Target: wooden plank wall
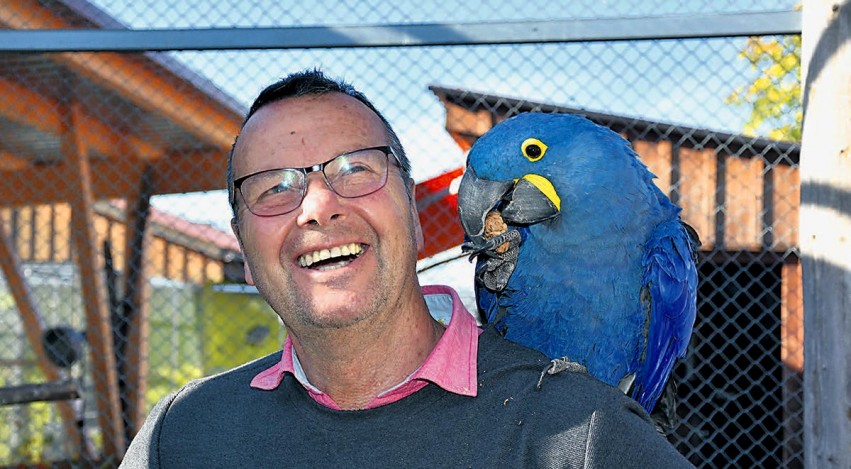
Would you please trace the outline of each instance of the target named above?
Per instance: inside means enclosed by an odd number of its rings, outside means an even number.
[[[676,203],[682,207],[684,220],[695,228],[701,237],[703,252],[715,249],[758,252],[767,251],[783,252],[798,244],[798,209],[800,197],[798,169],[784,164],[768,165],[760,155],[731,155],[714,148],[694,148],[664,139],[653,141],[629,138],[640,158],[657,177],[656,184]],[[484,109],[473,111],[445,99],[441,99],[446,109],[446,128],[462,149],[466,152],[476,139],[505,117]]]
[[[0,218],[10,236],[22,262],[46,262],[65,263],[72,262],[71,233],[71,210],[69,204],[53,204],[0,209]],[[224,278],[224,267],[222,261],[211,258],[191,247],[171,241],[162,237],[153,236],[146,261],[151,277],[157,277],[197,284],[221,282]],[[95,227],[98,247],[108,238],[111,242],[112,252],[115,265],[118,269],[123,269],[126,264],[125,247],[126,225],[105,216],[95,214]]]

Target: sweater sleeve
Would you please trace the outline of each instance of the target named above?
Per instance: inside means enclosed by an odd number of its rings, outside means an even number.
[[[143,425],[133,439],[119,467],[129,469],[156,468],[160,468],[159,453],[159,437],[163,422],[167,413],[168,409],[175,398],[177,394],[173,394],[164,398],[157,403],[148,415]]]
[[[588,434],[586,450],[586,467],[643,467],[666,468],[690,468],[695,467],[682,455],[661,435],[656,431],[643,409],[626,396],[619,395],[616,403],[596,410],[592,415],[588,423]]]

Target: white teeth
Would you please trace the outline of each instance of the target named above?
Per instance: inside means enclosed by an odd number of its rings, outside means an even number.
[[[323,249],[302,255],[298,258],[298,262],[301,267],[308,267],[320,261],[343,256],[359,255],[364,251],[360,244],[356,243],[349,243],[349,244],[333,247],[329,249]]]

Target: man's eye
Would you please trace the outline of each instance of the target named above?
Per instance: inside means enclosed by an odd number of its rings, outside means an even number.
[[[282,182],[269,189],[264,193],[269,194],[276,194],[293,190],[292,185]]]
[[[340,175],[344,176],[364,172],[374,172],[373,168],[365,164],[356,163],[347,166],[341,169]]]
[[[298,183],[298,175],[285,173],[279,175],[273,179],[268,180],[261,187],[267,187],[260,192],[259,193],[256,198],[260,199],[286,193],[291,193],[298,192],[299,188]]]

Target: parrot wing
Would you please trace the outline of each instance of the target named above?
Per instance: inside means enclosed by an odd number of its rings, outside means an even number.
[[[681,220],[672,220],[658,225],[648,240],[643,260],[642,301],[645,311],[649,310],[648,338],[644,357],[637,371],[633,396],[649,413],[662,391],[677,359],[685,356],[696,316],[697,274],[695,263],[695,253],[700,242],[695,231]]]
[[[498,297],[497,292],[492,291],[482,285],[478,284],[475,287],[476,302],[481,318],[484,323],[491,323],[495,322],[498,316]]]

